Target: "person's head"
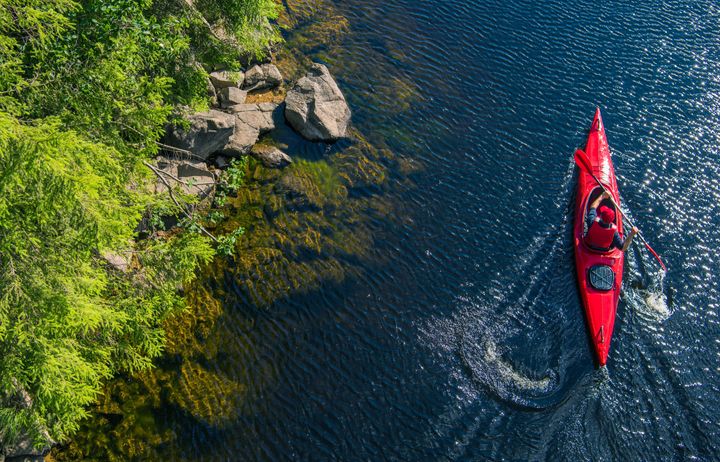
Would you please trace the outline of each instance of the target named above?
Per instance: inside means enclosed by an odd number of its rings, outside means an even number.
[[[609,207],[605,206],[601,206],[598,210],[598,215],[601,221],[606,224],[610,224],[614,222],[615,218],[615,214],[614,210]]]

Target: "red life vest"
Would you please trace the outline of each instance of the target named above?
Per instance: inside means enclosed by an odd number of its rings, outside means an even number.
[[[612,245],[615,233],[617,229],[616,224],[611,224],[608,228],[601,226],[599,219],[596,219],[591,225],[585,237],[585,242],[592,248],[600,250],[609,250]]]

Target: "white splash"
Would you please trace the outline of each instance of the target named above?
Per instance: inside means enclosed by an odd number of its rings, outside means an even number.
[[[487,339],[485,350],[485,358],[488,364],[492,364],[493,368],[501,377],[504,381],[509,382],[518,389],[544,391],[548,389],[551,380],[549,376],[544,377],[540,379],[533,379],[521,374],[512,365],[505,361],[498,355],[495,343]]]

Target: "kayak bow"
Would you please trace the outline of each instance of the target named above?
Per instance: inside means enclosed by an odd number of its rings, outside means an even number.
[[[578,179],[573,234],[576,268],[580,295],[585,312],[591,341],[600,366],[605,366],[610,347],[622,281],[624,255],[621,250],[614,248],[608,251],[603,251],[591,248],[584,242],[585,226],[585,219],[590,203],[603,192],[592,176],[580,168]],[[599,107],[595,113],[586,144],[585,153],[591,164],[592,172],[612,196],[619,208],[620,202],[614,170]],[[619,232],[623,235],[621,214],[616,211],[616,224]],[[609,199],[601,204],[615,208]]]

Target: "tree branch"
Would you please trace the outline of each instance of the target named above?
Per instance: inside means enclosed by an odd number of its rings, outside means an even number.
[[[142,163],[152,170],[155,174],[164,184],[168,189],[170,197],[173,201],[187,218],[191,220],[193,218],[191,214],[189,214],[184,206],[180,204],[173,193],[171,185],[167,181],[160,171],[157,168],[145,161]],[[218,239],[206,229],[202,225],[198,224],[201,231],[217,243]]]

